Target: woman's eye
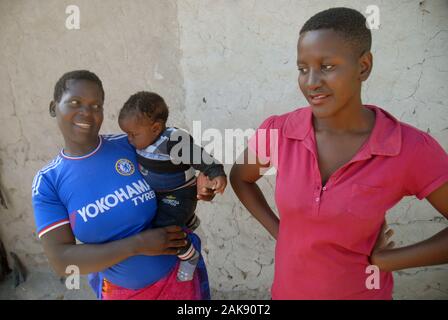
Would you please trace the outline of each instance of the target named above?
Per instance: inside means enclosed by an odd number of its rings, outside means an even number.
[[[92,105],[92,109],[97,110],[99,110],[103,107],[101,105],[95,104],[96,105]]]
[[[323,65],[322,68],[324,71],[329,71],[333,69],[334,67],[334,65]]]
[[[72,100],[68,103],[70,103],[70,105],[79,105],[79,102],[76,100]]]
[[[308,72],[308,68],[300,67],[298,67],[299,72],[303,74],[307,73]]]

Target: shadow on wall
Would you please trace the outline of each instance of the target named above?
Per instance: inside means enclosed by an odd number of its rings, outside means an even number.
[[[7,255],[6,251],[0,236],[0,282],[4,280],[9,273],[13,272],[13,279],[14,287],[18,286],[22,283],[26,281],[27,272],[26,269],[18,257],[14,252],[10,252],[10,256],[12,261],[12,269],[9,267]],[[8,208],[5,194],[2,187],[0,182],[0,204],[1,208],[7,210]]]

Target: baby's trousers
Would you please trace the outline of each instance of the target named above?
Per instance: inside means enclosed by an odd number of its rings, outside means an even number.
[[[197,189],[196,184],[172,191],[164,192],[156,192],[158,208],[156,215],[153,220],[153,227],[163,227],[171,225],[177,225],[185,228],[195,217],[195,212],[197,204]],[[190,241],[187,236],[188,243],[179,253],[180,256],[187,251],[192,243]]]

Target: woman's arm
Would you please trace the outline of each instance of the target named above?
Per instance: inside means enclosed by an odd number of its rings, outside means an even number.
[[[258,159],[257,159],[255,164],[249,164],[248,159],[249,157],[247,148],[244,152],[244,160],[243,164],[238,164],[238,160],[233,166],[230,173],[230,182],[235,193],[239,199],[247,209],[264,227],[276,240],[277,238],[279,227],[279,219],[271,209],[256,182],[262,176],[261,171],[269,167],[270,164],[262,165]]]
[[[382,271],[394,271],[409,268],[442,264],[448,263],[448,228],[446,228],[428,239],[410,246],[400,248],[390,249],[387,245],[374,249],[370,259],[372,264],[377,265]],[[448,183],[445,184],[430,194],[426,199],[430,202],[433,207],[443,215],[448,218]],[[383,232],[379,235],[384,239],[379,241],[385,243],[384,238],[388,238],[390,234],[385,236]]]
[[[76,244],[75,238],[69,225],[64,225],[47,233],[42,236],[42,242],[44,250],[54,270],[61,276],[65,275],[66,268],[70,265],[75,265],[80,269],[80,273],[84,274],[101,271],[130,257],[136,255],[151,255],[174,254],[178,253],[178,247],[183,247],[186,243],[185,239],[186,235],[179,226],[172,226],[146,230],[136,235],[124,239],[101,244]]]

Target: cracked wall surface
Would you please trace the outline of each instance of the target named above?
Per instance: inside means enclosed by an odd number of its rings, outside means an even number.
[[[117,132],[116,118],[118,110],[130,94],[143,89],[152,89],[165,97],[171,108],[170,123],[191,129],[193,121],[200,120],[202,129],[255,128],[269,115],[287,112],[306,103],[297,88],[296,44],[299,27],[314,13],[332,6],[349,6],[364,12],[368,5],[375,4],[380,8],[381,29],[373,31],[374,70],[364,87],[364,102],[379,105],[400,119],[430,133],[448,150],[448,63],[448,2],[443,0],[425,1],[318,1],[218,0],[146,1],[94,0],[56,1],[0,0],[0,84],[0,184],[9,208],[0,207],[0,236],[8,251],[14,251],[32,272],[28,283],[22,287],[25,293],[15,292],[14,297],[35,298],[92,298],[85,284],[77,295],[66,293],[56,277],[47,275],[49,267],[35,234],[30,195],[31,184],[34,174],[58,152],[62,144],[55,122],[47,111],[54,84],[62,73],[74,69],[85,68],[96,72],[103,81],[106,93],[105,116],[102,132]],[[224,196],[218,197],[211,203],[200,203],[198,211],[202,224],[198,231],[203,241],[203,252],[208,266],[213,299],[268,299],[274,264],[274,241],[240,204],[229,187]],[[397,245],[407,245],[427,238],[448,226],[447,220],[443,218],[425,201],[407,198],[389,212],[387,219],[396,232],[394,239]],[[395,271],[395,299],[448,299],[448,265]],[[81,30],[71,31],[65,28],[65,7],[76,3],[81,9]],[[272,175],[259,183],[274,211],[274,180]]]
[[[53,285],[44,286],[45,273],[49,268],[40,243],[36,236],[31,204],[31,184],[35,173],[57,155],[62,145],[62,141],[55,119],[49,117],[48,110],[55,83],[64,72],[79,69],[88,69],[95,72],[102,80],[105,91],[104,120],[101,132],[106,133],[120,132],[117,122],[118,111],[130,95],[140,90],[149,89],[160,93],[172,107],[169,121],[184,126],[184,97],[181,72],[179,64],[180,57],[176,5],[175,1],[142,0],[130,1],[110,0],[106,1],[96,0],[63,1],[57,0],[34,1],[30,0],[0,0],[0,20],[2,24],[0,31],[0,124],[0,173],[1,185],[7,199],[9,210],[0,209],[0,236],[8,251],[15,252],[31,272],[30,279],[22,288],[26,294],[19,290],[14,296],[26,298],[57,298],[65,295],[59,290],[62,286],[53,275],[46,280]],[[81,25],[79,30],[67,30],[65,26],[67,5],[78,4],[80,11]]]

